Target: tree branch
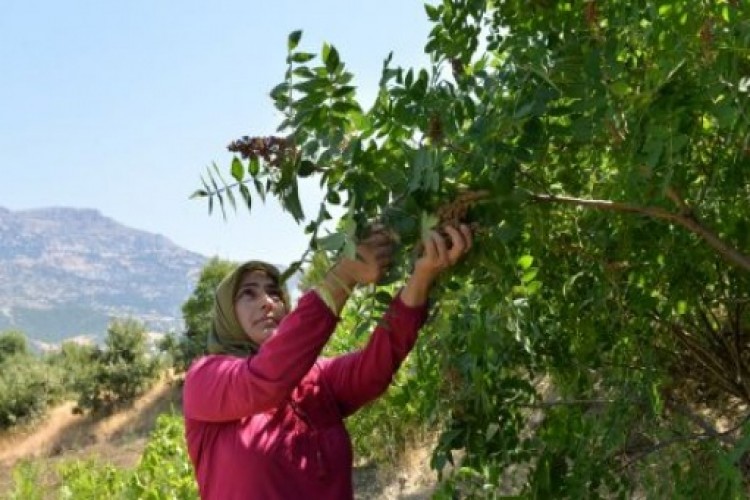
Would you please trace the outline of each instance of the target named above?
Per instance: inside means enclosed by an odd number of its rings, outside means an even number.
[[[750,415],[745,417],[736,425],[732,428],[722,432],[717,431],[709,424],[685,407],[676,409],[699,427],[705,431],[700,434],[678,435],[654,444],[641,452],[624,464],[621,469],[626,469],[651,454],[678,443],[689,441],[701,441],[713,439],[717,439],[727,445],[732,446],[736,445],[736,440],[731,439],[731,435],[745,425],[750,419]],[[626,449],[625,454],[629,454]]]
[[[704,436],[718,439],[728,445],[734,445],[735,441],[730,435],[744,425],[749,420],[747,416],[743,418],[739,424],[726,431],[719,431],[713,427],[710,423],[697,414],[690,408],[686,405],[669,399],[666,402],[667,407],[689,419],[694,424],[704,431]]]
[[[637,214],[673,223],[683,227],[698,236],[730,263],[750,273],[750,256],[743,254],[720,239],[718,235],[700,223],[693,216],[674,213],[659,207],[645,207],[607,200],[583,199],[571,197],[541,194],[532,194],[531,198],[537,202],[558,203],[602,210]]]

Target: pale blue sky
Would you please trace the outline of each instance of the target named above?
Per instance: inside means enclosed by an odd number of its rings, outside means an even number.
[[[164,235],[181,246],[199,253],[233,259],[262,258],[283,265],[300,256],[307,242],[302,230],[273,204],[254,209],[251,216],[243,209],[224,222],[218,213],[208,217],[205,200],[188,200],[189,194],[199,187],[199,176],[213,160],[225,171],[231,157],[225,146],[238,136],[271,134],[280,120],[267,93],[284,76],[287,33],[296,29],[304,30],[301,48],[318,52],[324,40],[336,46],[368,105],[374,96],[384,57],[393,50],[395,65],[424,66],[429,62],[423,51],[429,27],[421,0],[337,0],[260,2],[248,0],[130,0],[117,2],[104,0],[2,0],[0,7],[0,206],[14,210],[53,206],[92,207],[126,225]],[[307,207],[317,207],[319,200],[314,186],[302,193]]]

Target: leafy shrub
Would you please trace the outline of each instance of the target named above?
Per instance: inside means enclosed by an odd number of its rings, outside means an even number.
[[[60,371],[52,368],[35,357],[28,354],[15,354],[4,359],[0,364],[0,428],[7,428],[40,416],[52,402],[58,400],[62,393],[61,375]]]
[[[124,498],[125,486],[130,473],[128,471],[119,469],[111,464],[103,463],[99,460],[91,458],[86,460],[63,462],[58,468],[61,484],[58,493],[60,499],[104,498],[108,497],[119,498]]]
[[[18,354],[28,354],[28,345],[26,337],[23,332],[15,330],[10,330],[0,334],[0,363],[6,358]]]
[[[62,343],[60,349],[47,355],[45,361],[51,368],[56,369],[61,373],[61,382],[66,394],[74,394],[79,382],[83,380],[92,378],[97,365],[93,361],[95,358],[96,346],[92,344],[84,344],[73,341],[67,341]]]
[[[184,435],[182,415],[172,413],[160,415],[136,470],[128,483],[128,498],[143,498],[186,499],[198,497],[197,485],[187,451]]]
[[[87,376],[77,380],[75,384],[78,395],[78,405],[81,409],[102,412],[110,411],[117,407],[131,402],[148,388],[159,373],[159,361],[149,352],[146,333],[144,325],[134,320],[115,320],[109,327],[104,349],[95,349],[91,354],[92,369]]]

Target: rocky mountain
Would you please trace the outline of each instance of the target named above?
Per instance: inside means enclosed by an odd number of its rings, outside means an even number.
[[[22,211],[11,211],[0,207],[0,330],[19,329],[35,340],[48,343],[56,343],[65,338],[81,335],[102,339],[111,318],[127,316],[143,320],[152,331],[163,331],[180,328],[181,319],[180,307],[190,294],[201,269],[207,258],[179,247],[163,236],[129,228],[91,209],[51,208]]]

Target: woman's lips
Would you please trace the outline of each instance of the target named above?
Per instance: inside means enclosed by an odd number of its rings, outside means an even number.
[[[264,318],[257,321],[256,320],[256,324],[262,324],[264,327],[269,328],[274,328],[278,326],[278,321],[272,318]]]

